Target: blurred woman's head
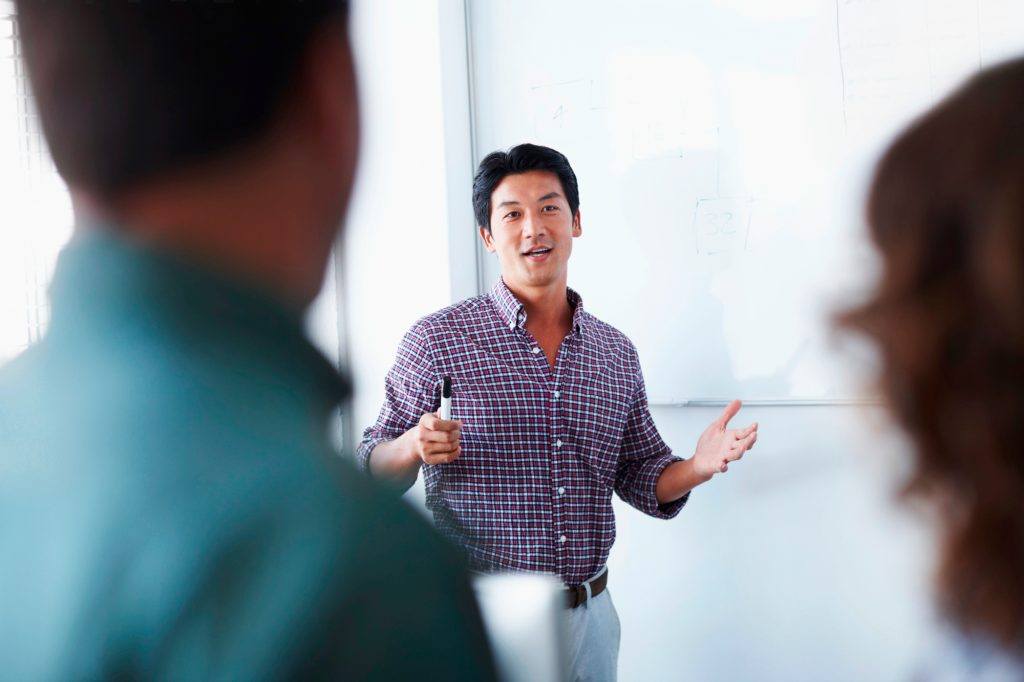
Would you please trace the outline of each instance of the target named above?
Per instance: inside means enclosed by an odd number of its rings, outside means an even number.
[[[840,325],[867,334],[877,345],[882,363],[880,385],[893,413],[915,442],[914,467],[903,494],[926,501],[940,516],[942,538],[938,582],[941,604],[957,626],[968,633],[994,639],[1010,650],[1019,651],[1024,630],[1024,58],[982,72],[911,126],[892,145],[877,166],[867,206],[867,221],[883,260],[881,280],[869,301],[841,316]]]

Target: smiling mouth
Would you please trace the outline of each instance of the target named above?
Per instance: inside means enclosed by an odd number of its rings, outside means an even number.
[[[539,258],[551,252],[552,248],[550,247],[539,247],[523,253],[525,257]]]

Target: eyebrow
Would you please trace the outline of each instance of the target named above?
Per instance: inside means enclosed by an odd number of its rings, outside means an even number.
[[[561,198],[561,194],[557,192],[551,192],[537,199],[537,203],[542,202],[556,197]],[[500,203],[495,207],[501,209],[506,206],[520,205],[520,202],[513,200],[508,200]]]

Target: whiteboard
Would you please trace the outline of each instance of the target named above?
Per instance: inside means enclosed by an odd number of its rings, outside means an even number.
[[[569,285],[581,293],[586,309],[626,333],[637,344],[652,404],[726,400],[831,402],[861,398],[856,375],[830,345],[828,315],[838,304],[869,284],[877,267],[864,235],[861,204],[871,167],[888,140],[916,115],[980,67],[1019,53],[1024,47],[1024,4],[1018,0],[628,0],[472,0],[468,2],[475,157],[529,140],[565,152],[579,178],[583,232],[570,261]],[[485,253],[485,279],[498,277],[497,261]]]

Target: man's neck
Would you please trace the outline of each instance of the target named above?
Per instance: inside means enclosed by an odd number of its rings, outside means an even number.
[[[532,288],[506,284],[510,290],[523,305],[526,313],[529,326],[548,328],[561,327],[567,329],[571,326],[572,310],[569,304],[567,294],[567,284],[565,280],[550,286]]]
[[[292,307],[305,308],[319,291],[331,246],[329,230],[314,230],[316,218],[291,181],[274,171],[250,172],[240,163],[235,173],[165,180],[130,193],[112,205],[93,203],[86,197],[76,196],[76,210],[87,222],[91,217],[116,223],[130,240],[143,245],[175,253],[202,266],[248,282]]]

